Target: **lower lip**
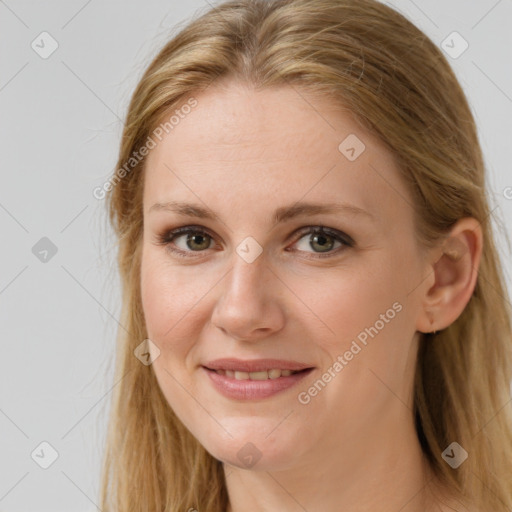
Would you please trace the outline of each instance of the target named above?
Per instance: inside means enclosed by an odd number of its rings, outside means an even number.
[[[219,374],[212,370],[206,369],[204,366],[203,369],[209,376],[214,386],[221,394],[230,399],[243,400],[255,400],[269,397],[292,387],[312,372],[312,368],[292,375],[275,379],[259,380],[237,380],[233,377],[229,377]]]

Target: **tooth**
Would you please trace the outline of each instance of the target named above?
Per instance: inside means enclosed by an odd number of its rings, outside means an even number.
[[[268,372],[266,371],[260,371],[258,372],[250,372],[249,374],[249,378],[252,380],[267,380],[268,378]]]
[[[267,371],[249,372],[242,371],[222,370],[216,370],[217,374],[240,380],[259,380],[276,379],[280,377],[285,377],[289,376],[298,372],[298,371],[275,369],[271,369]]]

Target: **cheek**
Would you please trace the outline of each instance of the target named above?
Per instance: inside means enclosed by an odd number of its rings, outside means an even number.
[[[141,293],[142,305],[149,338],[156,342],[161,350],[169,349],[172,343],[173,352],[197,337],[197,332],[205,321],[205,296],[219,278],[215,275],[211,276],[204,272],[200,275],[196,266],[181,266],[171,265],[164,252],[154,251],[150,248],[143,253],[141,265]]]
[[[343,394],[346,387],[356,390],[359,397],[386,397],[386,388],[372,375],[371,370],[396,389],[401,387],[405,370],[410,364],[410,345],[414,332],[414,306],[408,297],[410,277],[402,271],[404,262],[391,251],[379,251],[378,257],[368,258],[361,266],[355,265],[349,269],[331,270],[313,284],[309,282],[297,280],[297,294],[309,307],[316,317],[311,316],[310,331],[316,343],[321,343],[321,348],[328,356],[329,366],[341,356],[348,366],[341,371],[332,388],[334,394]],[[314,337],[313,322],[327,335]],[[347,407],[357,407],[357,404],[347,403]]]
[[[165,326],[169,321],[169,317],[174,310],[171,306],[176,302],[172,292],[174,288],[166,280],[157,263],[149,258],[145,255],[142,260],[141,267],[141,300],[149,338],[156,340],[160,339]]]
[[[165,259],[150,249],[143,251],[141,266],[141,300],[149,338],[160,344],[189,308],[187,297],[187,285],[179,280],[179,274],[166,265]]]
[[[351,340],[366,328],[373,324],[397,302],[404,301],[403,285],[395,272],[391,258],[383,258],[381,253],[379,261],[368,261],[360,265],[355,265],[351,268],[330,269],[321,276],[316,277],[314,281],[297,279],[293,287],[295,293],[309,308],[312,318],[316,317],[322,328],[328,334],[327,338],[332,340],[333,348],[340,344],[340,340]]]

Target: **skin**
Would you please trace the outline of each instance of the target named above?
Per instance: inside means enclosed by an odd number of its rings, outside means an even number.
[[[414,236],[412,200],[401,179],[393,156],[381,142],[361,127],[347,110],[336,109],[326,100],[286,87],[256,91],[238,82],[219,82],[195,96],[199,104],[148,154],[143,196],[144,228],[141,275],[142,299],[149,337],[161,351],[152,366],[166,399],[186,427],[212,455],[223,462],[230,501],[229,512],[276,511],[338,512],[342,503],[344,511],[416,512],[447,510],[448,491],[439,486],[425,463],[413,424],[412,388],[419,333],[442,329],[458,318],[473,292],[482,244],[480,225],[473,219],[461,219],[451,231],[450,249],[460,254],[446,255],[443,245],[428,251],[419,246]],[[219,357],[295,359],[316,369],[296,387],[260,401],[234,401],[216,392],[201,365]],[[298,396],[318,380],[364,329],[372,326],[397,302],[403,307],[337,374],[308,404],[299,403]],[[271,219],[275,209],[299,201],[349,203],[367,211],[371,216],[348,213],[307,215],[274,225]],[[322,225],[349,235],[356,242],[354,247],[335,245],[327,258],[300,228]],[[221,220],[202,219],[151,208],[154,203],[172,201],[189,201],[214,210]],[[159,235],[178,227],[200,225],[213,237],[187,246],[185,234],[167,246],[157,243]],[[349,161],[337,148],[349,134],[355,134],[367,147],[355,161]],[[236,247],[250,235],[264,250],[251,264],[237,254]],[[262,457],[249,469],[236,454],[250,442]],[[170,252],[171,245],[188,252],[183,258]],[[456,511],[467,510],[458,502],[450,502]]]

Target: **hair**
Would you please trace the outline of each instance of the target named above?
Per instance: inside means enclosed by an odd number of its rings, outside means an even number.
[[[166,114],[219,79],[240,81],[258,88],[287,86],[317,94],[351,111],[359,123],[382,140],[397,160],[401,174],[413,199],[417,240],[427,248],[439,241],[460,218],[473,217],[482,225],[484,244],[475,289],[465,309],[451,325],[434,335],[420,333],[414,384],[414,419],[419,442],[435,477],[479,510],[508,511],[512,508],[512,433],[509,407],[511,372],[511,319],[499,255],[494,240],[483,159],[475,122],[463,90],[443,53],[421,30],[392,8],[373,0],[235,0],[219,4],[188,23],[161,50],[147,67],[130,100],[116,169],[121,169],[144,144]],[[221,462],[207,452],[177,418],[160,389],[151,365],[142,365],[132,352],[147,336],[141,300],[140,275],[143,222],[142,196],[145,158],[141,160],[109,189],[106,198],[109,219],[117,240],[117,256],[122,288],[121,326],[117,337],[116,372],[101,480],[101,507],[104,512],[183,511],[193,507],[199,511],[225,512],[229,500]],[[465,463],[453,470],[440,455],[455,440],[470,454]]]

